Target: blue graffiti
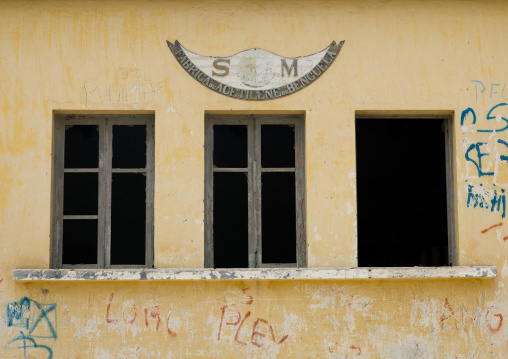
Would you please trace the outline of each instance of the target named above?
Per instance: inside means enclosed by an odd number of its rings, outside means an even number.
[[[492,113],[496,108],[504,106],[508,106],[508,104],[506,103],[499,103],[491,108],[488,113],[486,117],[487,120],[492,120],[496,118],[496,116],[494,115],[492,115]],[[508,119],[505,119],[507,118],[501,116],[501,119],[506,122],[507,125],[504,127],[500,129],[494,130],[478,130],[478,132],[485,132],[490,133],[495,131],[496,132],[500,132],[504,131],[508,129]]]
[[[494,98],[499,96],[494,96],[496,95],[500,95],[501,99],[508,100],[508,98],[505,98],[504,95],[506,88],[506,84],[503,84],[503,87],[500,93],[497,88],[498,87],[500,88],[501,84],[497,83],[491,83],[490,86],[490,99]],[[481,94],[485,93],[486,87],[481,81],[473,80],[470,81],[474,83],[475,83],[475,99],[477,104],[478,102],[478,90],[480,84],[481,86],[480,94]]]
[[[474,111],[470,106],[469,108],[468,108],[462,112],[461,117],[461,126],[465,125],[464,124],[464,122],[468,115],[472,115],[472,124],[476,124],[476,115]]]
[[[497,142],[503,145],[508,149],[508,143],[506,141],[499,139],[498,138]],[[508,156],[502,155],[500,155],[500,160],[508,163]]]
[[[470,145],[465,153],[465,159],[470,162],[474,164],[476,168],[478,173],[478,177],[487,176],[492,176],[496,173],[492,172],[484,172],[481,158],[490,156],[489,152],[482,152],[481,147],[487,143],[483,142],[478,142]],[[499,161],[508,163],[508,155],[503,155],[499,154]],[[508,144],[505,140],[497,139],[497,143],[504,146],[508,150]],[[471,152],[476,155],[476,160],[471,157]]]
[[[505,219],[506,211],[506,201],[505,190],[501,188],[501,193],[499,193],[497,189],[495,189],[488,191],[484,190],[482,184],[480,184],[481,189],[475,188],[473,184],[468,184],[468,190],[467,207],[487,209],[488,211],[489,207],[491,212],[495,211],[501,213],[501,217]]]
[[[477,119],[475,111],[470,107],[462,111],[461,118],[461,126],[463,126],[466,119],[470,114],[472,118],[471,124],[476,126]],[[508,129],[508,119],[500,115],[500,119],[506,123],[506,126],[498,129],[477,129],[477,132],[482,133],[502,132]],[[508,103],[499,103],[491,108],[487,113],[486,120],[489,121],[496,119],[496,115],[492,114],[495,109],[505,106],[508,106]]]
[[[487,156],[489,156],[489,154],[484,152],[481,152],[481,146],[487,144],[483,142],[478,142],[470,145],[470,146],[466,152],[465,155],[466,160],[472,162],[475,166],[477,168],[478,174],[479,177],[486,176],[493,176],[495,172],[483,172],[482,167],[482,157]],[[473,149],[477,149],[476,150],[478,161],[476,161],[469,156],[469,154]]]
[[[16,342],[22,342],[15,348],[19,349],[23,349],[24,354],[24,358],[30,358],[28,357],[27,356],[27,349],[30,348],[41,348],[47,351],[47,355],[48,353],[47,359],[52,359],[53,357],[53,352],[51,348],[45,345],[37,344],[33,337],[28,337],[23,334],[23,332],[20,332],[20,335],[9,342],[9,344]]]
[[[51,348],[46,345],[38,344],[35,339],[57,339],[57,314],[56,310],[57,304],[48,304],[40,303],[24,296],[20,301],[7,304],[7,325],[10,327],[18,327],[23,329],[18,336],[8,342],[8,344],[17,343],[13,348],[24,349],[24,357],[26,358],[27,348],[41,348],[47,351],[48,355],[47,359],[53,359],[53,352]]]
[[[23,297],[19,302],[9,303],[7,306],[7,312],[8,326],[22,327],[29,329],[30,305],[30,299]]]

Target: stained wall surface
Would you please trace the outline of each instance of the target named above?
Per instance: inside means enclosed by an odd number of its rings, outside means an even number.
[[[503,319],[508,313],[508,229],[505,225],[505,191],[508,187],[508,89],[507,3],[500,1],[185,1],[0,1],[0,358],[128,359],[169,358],[434,358],[465,359],[508,357],[508,329]],[[301,280],[101,282],[13,282],[12,269],[50,269],[54,113],[130,113],[134,111],[155,113],[155,163],[154,262],[156,268],[201,268],[204,262],[204,113],[305,113],[305,172],[307,257],[309,267],[356,267],[357,261],[355,114],[359,112],[452,114],[453,131],[456,252],[458,266],[498,266],[496,279]],[[206,89],[189,76],[170,53],[165,40],[179,40],[188,49],[208,56],[228,56],[249,48],[262,48],[291,58],[321,51],[333,41],[346,40],[339,56],[324,75],[307,88],[284,98],[263,102],[235,100]],[[398,166],[397,155],[380,150],[376,155],[389,166]],[[397,185],[382,189],[389,203]],[[493,199],[502,200],[499,207],[491,206]]]

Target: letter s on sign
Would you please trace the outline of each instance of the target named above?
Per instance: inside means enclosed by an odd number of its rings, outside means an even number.
[[[223,77],[228,75],[229,73],[229,67],[225,65],[220,65],[221,62],[229,64],[231,60],[219,58],[214,60],[213,65],[215,69],[225,71],[222,73],[217,73],[214,71],[212,71],[212,75],[215,76],[219,76]]]

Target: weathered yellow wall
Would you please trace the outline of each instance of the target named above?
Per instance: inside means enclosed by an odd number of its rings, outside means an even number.
[[[57,339],[37,339],[37,344],[49,347],[27,348],[26,358],[46,359],[50,349],[55,359],[177,358],[181,357],[268,358],[508,358],[508,329],[502,318],[508,314],[508,227],[500,225],[482,234],[482,230],[504,222],[499,211],[467,207],[468,184],[488,189],[508,189],[508,162],[500,160],[508,151],[497,139],[508,141],[507,132],[477,133],[478,129],[504,128],[505,119],[485,121],[491,107],[508,101],[508,71],[507,4],[502,1],[183,1],[17,1],[0,3],[0,358],[24,358],[20,342],[8,343],[19,334],[19,328],[8,325],[6,306],[26,296],[35,302],[56,304]],[[54,111],[86,112],[127,111],[135,110],[156,111],[155,193],[155,267],[203,267],[204,111],[278,112],[306,111],[306,174],[308,262],[310,267],[356,267],[355,111],[449,111],[454,113],[454,134],[457,237],[459,265],[496,265],[499,273],[497,279],[352,281],[110,282],[14,283],[11,276],[13,268],[49,268],[51,215],[52,129]],[[274,101],[246,102],[215,94],[189,77],[170,53],[165,41],[178,39],[190,50],[206,55],[227,56],[252,47],[260,47],[288,57],[312,54],[334,41],[346,40],[340,55],[324,76],[303,91]],[[474,163],[464,158],[469,145],[483,141],[483,170],[496,175],[479,177]],[[461,113],[470,106],[478,114],[475,126],[468,115],[461,126]],[[501,105],[491,113],[508,118],[507,108]],[[469,154],[477,162],[476,151]]]

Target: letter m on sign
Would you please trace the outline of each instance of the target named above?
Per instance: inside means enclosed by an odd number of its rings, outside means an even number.
[[[284,77],[284,70],[286,70],[288,76],[291,76],[291,72],[294,68],[294,75],[292,76],[298,76],[298,59],[294,59],[290,67],[288,67],[286,60],[287,59],[281,59],[281,76]]]

